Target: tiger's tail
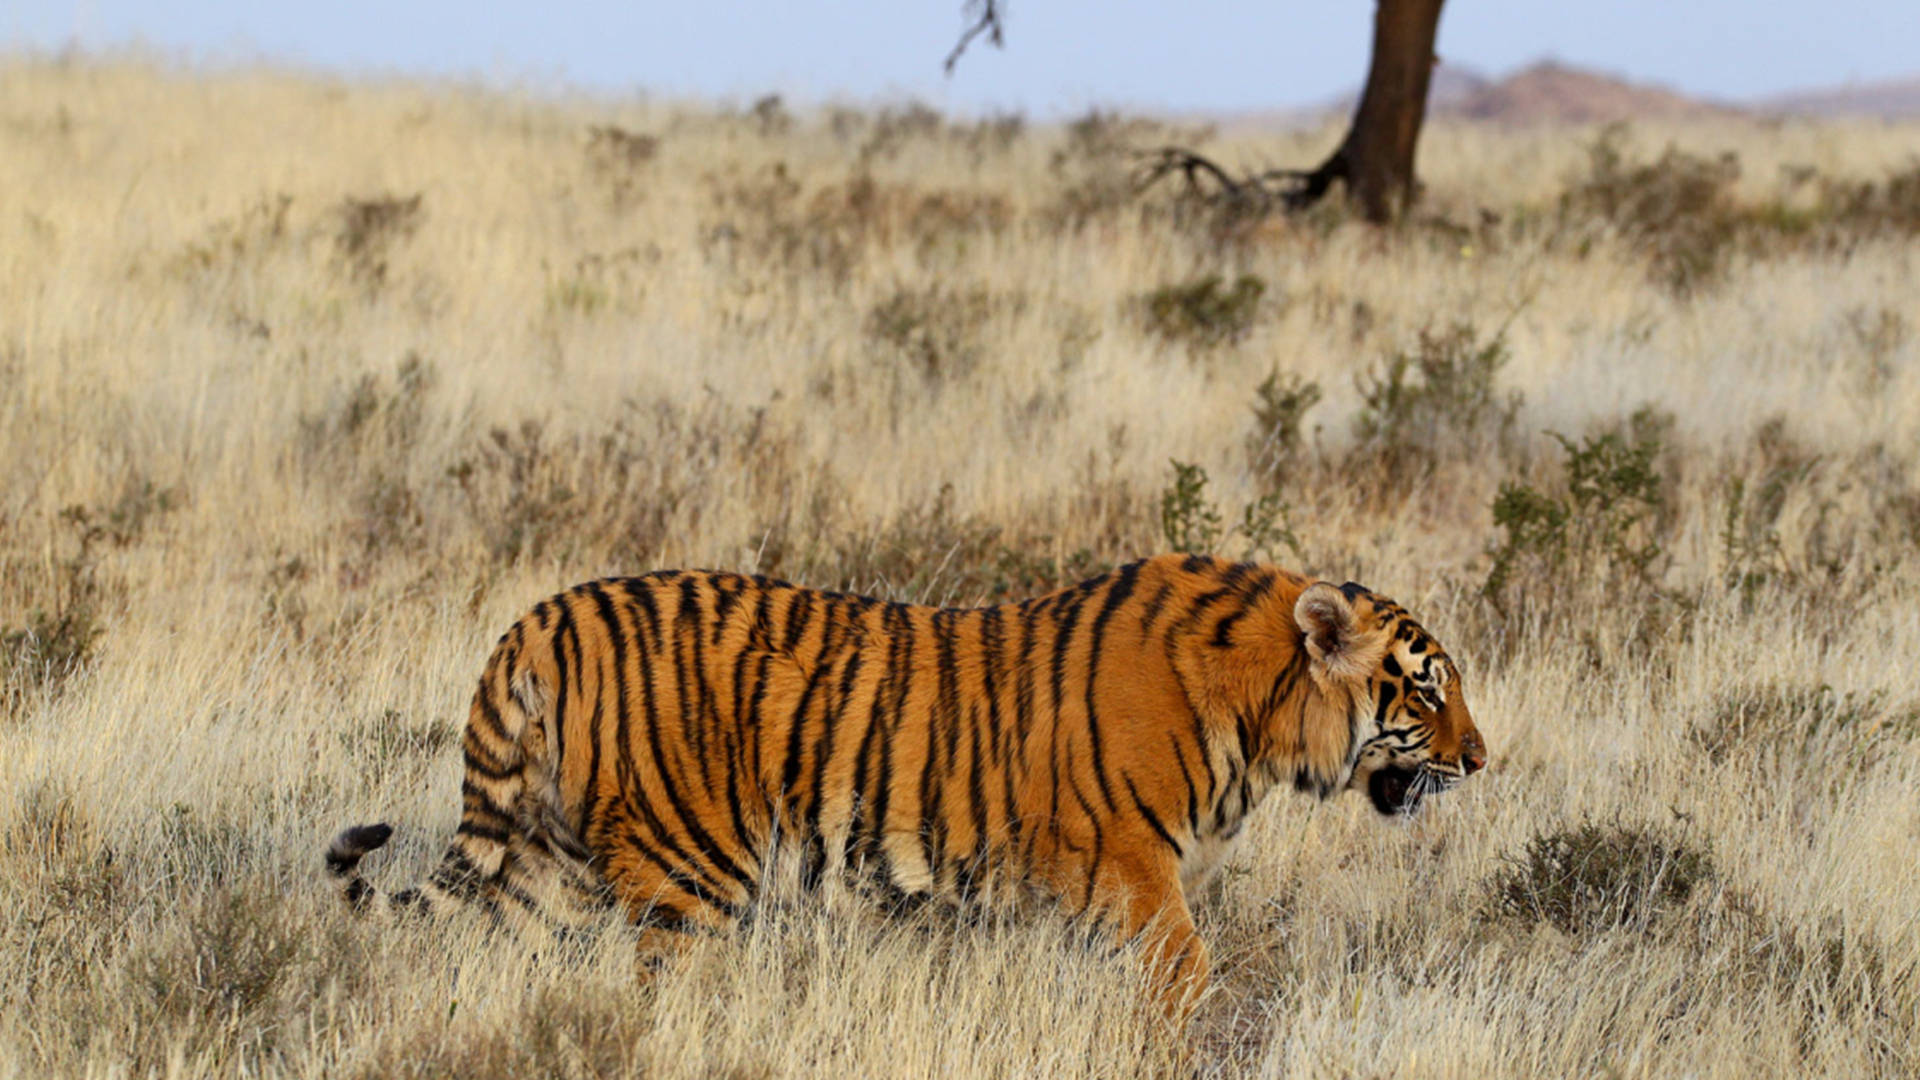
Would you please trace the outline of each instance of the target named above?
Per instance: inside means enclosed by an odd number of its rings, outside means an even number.
[[[544,877],[557,868],[547,852],[554,846],[550,838],[529,836],[523,823],[552,817],[532,806],[541,800],[527,798],[529,773],[548,744],[545,731],[552,698],[534,670],[514,671],[520,643],[504,639],[489,662],[473,699],[463,741],[462,818],[442,859],[423,884],[386,895],[386,905],[375,904],[381,894],[358,870],[363,857],[387,844],[393,829],[384,823],[346,828],[333,839],[325,855],[327,868],[349,906],[362,912],[374,907],[428,912],[474,902],[497,914],[502,899],[532,911]]]
[[[335,882],[348,906],[357,909],[364,908],[377,891],[360,873],[359,864],[364,856],[383,847],[392,835],[391,825],[379,824],[351,826],[338,834],[329,845],[325,858],[329,875]]]

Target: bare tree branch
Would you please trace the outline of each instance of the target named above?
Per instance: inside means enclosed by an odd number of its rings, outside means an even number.
[[[944,62],[945,73],[950,76],[960,58],[974,39],[983,33],[988,34],[988,41],[997,48],[1003,47],[1003,18],[1005,10],[1004,0],[969,0],[964,11],[974,18]]]
[[[1143,192],[1171,174],[1183,174],[1188,196],[1234,211],[1262,214],[1275,210],[1300,210],[1319,200],[1333,180],[1344,177],[1345,160],[1338,155],[1316,170],[1270,169],[1236,177],[1210,159],[1182,147],[1168,146],[1138,153],[1137,188]]]

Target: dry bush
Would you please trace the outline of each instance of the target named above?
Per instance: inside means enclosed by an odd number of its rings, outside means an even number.
[[[370,288],[386,283],[392,249],[416,233],[424,221],[423,193],[408,196],[384,195],[345,199],[336,210],[338,223],[334,238],[337,255],[354,279]]]
[[[1683,838],[1644,826],[1586,821],[1578,825],[1537,834],[1488,881],[1491,909],[1497,916],[1528,924],[1547,924],[1572,937],[1626,930],[1642,933],[1662,917],[1672,914],[1716,880],[1712,856]]]
[[[1737,226],[1731,188],[1741,175],[1738,157],[1728,152],[1710,160],[1670,146],[1653,163],[1629,164],[1620,145],[1621,128],[1610,128],[1589,146],[1588,170],[1562,198],[1561,213],[1569,217],[1593,216],[1608,223],[1631,245],[1643,252],[1655,281],[1683,296],[1716,283],[1724,277]]]
[[[1242,274],[1227,288],[1219,275],[1207,275],[1187,283],[1162,286],[1141,297],[1139,303],[1145,328],[1169,343],[1188,343],[1201,349],[1242,342],[1255,324],[1267,284],[1256,275]]]

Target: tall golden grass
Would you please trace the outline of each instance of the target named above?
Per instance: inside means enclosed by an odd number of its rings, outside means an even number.
[[[1909,1076],[1920,1070],[1920,687],[1920,480],[1915,128],[1730,122],[1614,133],[1438,125],[1423,142],[1423,211],[1386,234],[1327,209],[1299,219],[1242,218],[1128,182],[1126,147],[1184,138],[1246,166],[1312,162],[1334,132],[1216,138],[1108,116],[1061,128],[954,122],[909,109],[783,114],[246,72],[187,74],[138,62],[7,59],[0,72],[0,1070],[14,1075],[664,1075]],[[1460,659],[1493,766],[1407,823],[1383,823],[1361,802],[1274,795],[1198,915],[1219,971],[1190,1033],[1169,1035],[1143,1004],[1134,964],[1045,919],[838,917],[770,900],[748,927],[644,978],[619,927],[559,955],[473,924],[363,926],[336,909],[318,855],[339,825],[385,818],[401,834],[372,872],[395,884],[421,875],[456,821],[460,706],[491,639],[531,601],[588,576],[684,564],[748,569],[918,601],[968,603],[1035,591],[1166,545],[1176,535],[1365,583],[1412,608]],[[1205,488],[1176,488],[1173,460],[1205,470]]]

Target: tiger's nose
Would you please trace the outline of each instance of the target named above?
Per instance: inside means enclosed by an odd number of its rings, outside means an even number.
[[[1469,775],[1484,768],[1487,762],[1484,743],[1475,733],[1466,739],[1461,758],[1461,762],[1464,773]]]

